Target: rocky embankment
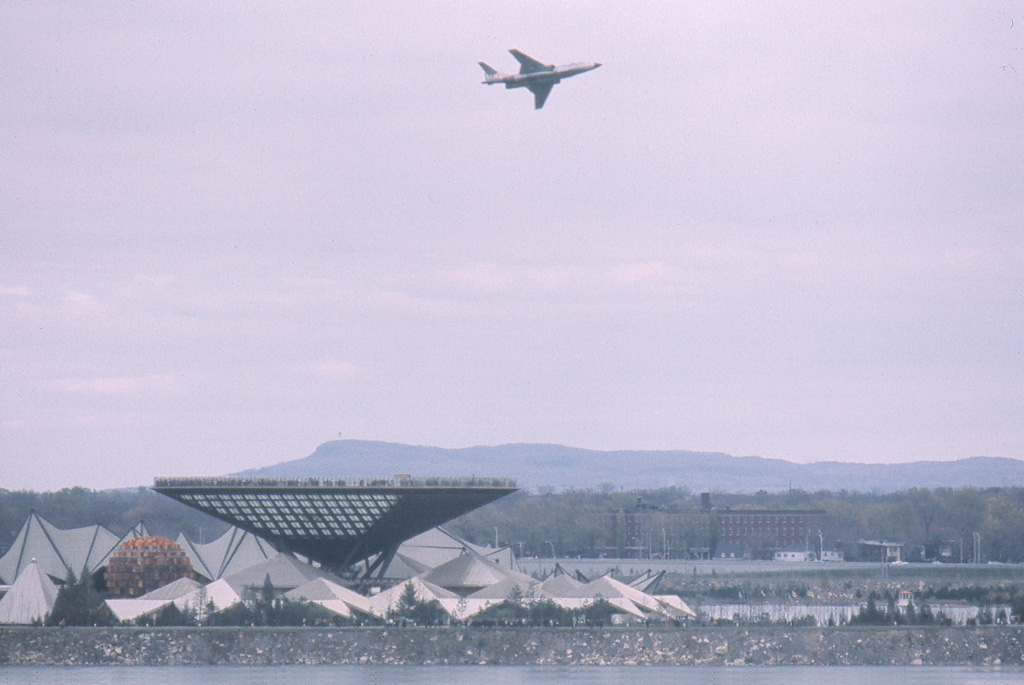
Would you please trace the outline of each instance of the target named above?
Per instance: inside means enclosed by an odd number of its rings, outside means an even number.
[[[0,665],[28,665],[351,664],[658,665],[1024,665],[1024,628],[1015,626],[938,628],[674,629],[623,629],[353,628],[331,629],[218,628],[186,629],[80,628],[5,628],[0,631]]]

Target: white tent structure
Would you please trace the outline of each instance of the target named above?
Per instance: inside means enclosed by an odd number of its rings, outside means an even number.
[[[649,569],[630,581],[628,585],[646,593],[650,594],[651,590],[656,587],[666,572],[663,570],[656,573]]]
[[[198,582],[186,577],[182,577],[166,585],[144,594],[140,598],[145,599],[174,600],[182,596],[193,592],[203,586]]]
[[[420,575],[422,579],[461,595],[467,595],[508,579],[513,579],[518,583],[525,586],[532,586],[537,582],[531,577],[514,570],[504,568],[489,558],[467,549],[460,555]]]
[[[279,553],[259,563],[249,566],[223,578],[240,596],[248,589],[260,590],[268,579],[277,592],[286,592],[318,578],[325,578],[340,585],[341,579],[326,571],[288,554]]]
[[[518,565],[510,547],[494,548],[472,544],[441,527],[436,527],[407,540],[400,545],[393,559],[379,573],[375,571],[374,576],[386,581],[405,580],[442,565],[467,553],[471,552],[489,559],[502,569],[519,571]]]
[[[677,595],[664,595],[660,594],[654,596],[661,604],[668,608],[666,612],[671,616],[672,610],[677,612],[677,618],[696,618],[696,612]]]
[[[691,618],[697,615],[679,598],[663,601],[636,588],[617,580],[606,574],[580,587],[580,593],[594,599],[604,599],[613,605],[622,609],[627,613],[643,619],[655,614],[672,619]]]
[[[180,578],[164,586],[153,590],[136,598],[115,598],[105,600],[105,604],[115,618],[119,621],[134,621],[142,617],[155,614],[179,598],[202,588],[201,584],[189,578]]]
[[[538,585],[538,591],[549,597],[566,597],[581,596],[580,591],[584,584],[566,573],[557,573],[550,576]]]
[[[556,573],[546,579],[535,588],[537,600],[549,599],[564,609],[574,610],[582,610],[601,600],[607,601],[611,605],[622,615],[643,620],[655,616],[678,620],[697,616],[684,601],[675,595],[654,596],[642,591],[636,587],[616,580],[609,575],[603,576],[587,583],[582,583],[566,573]]]
[[[369,598],[372,613],[381,618],[386,618],[398,606],[401,596],[407,585],[412,584],[417,601],[424,602],[436,600],[447,613],[457,619],[460,613],[459,604],[464,602],[458,595],[418,577],[414,577],[387,590]]]
[[[493,606],[500,605],[516,594],[524,605],[534,601],[551,599],[540,590],[537,581],[527,582],[513,576],[509,576],[504,579],[470,594],[465,598],[457,619],[462,620],[470,618]]]
[[[172,600],[156,599],[145,599],[140,598],[131,598],[109,599],[105,600],[105,605],[118,622],[131,622],[157,613],[170,604]]]
[[[640,607],[645,611],[658,613],[662,610],[659,602],[651,596],[624,583],[616,580],[607,575],[598,578],[586,584],[581,588],[588,596],[596,598],[603,598],[610,601],[619,598],[626,598],[634,605]]]
[[[326,578],[317,578],[286,593],[285,598],[294,601],[305,601],[317,604],[341,616],[348,618],[353,617],[353,611],[370,616],[373,612],[370,599]]]
[[[239,528],[233,527],[216,540],[201,544],[193,542],[182,533],[178,537],[176,541],[190,559],[193,568],[197,573],[210,580],[216,580],[239,572],[254,565],[264,562],[277,554],[277,550],[267,541]]]
[[[142,523],[136,525],[126,535],[119,537],[102,526],[95,525],[71,529],[60,529],[33,511],[23,525],[10,549],[0,560],[0,578],[7,582],[15,580],[34,558],[46,575],[65,583],[72,575],[79,576],[85,570],[93,574],[105,564],[107,559],[116,547],[126,539],[149,535]]]
[[[211,602],[215,611],[219,611],[228,608],[241,601],[241,597],[225,579],[219,579],[207,585],[196,589],[187,594],[180,596],[173,601],[180,611],[191,611],[200,616],[206,615]]]
[[[52,609],[55,603],[58,591],[56,586],[33,558],[25,567],[7,592],[0,600],[0,624],[29,624],[43,620]]]
[[[105,604],[117,621],[130,622],[156,614],[172,603],[179,611],[195,613],[198,617],[205,615],[211,601],[217,610],[222,610],[242,600],[224,578],[204,586],[192,579],[182,578],[136,598],[106,599]]]

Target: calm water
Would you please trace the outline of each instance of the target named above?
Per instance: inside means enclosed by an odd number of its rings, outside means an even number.
[[[149,685],[188,683],[225,683],[231,685],[259,685],[265,683],[298,683],[302,685],[339,684],[479,685],[489,683],[534,685],[634,683],[640,681],[645,685],[663,685],[685,683],[716,685],[815,685],[830,684],[853,685],[1018,685],[1024,681],[1024,668],[922,667],[633,667],[391,666],[299,666],[269,667],[198,666],[194,667],[0,667],[0,683],[59,684],[92,685],[110,683],[142,683]]]

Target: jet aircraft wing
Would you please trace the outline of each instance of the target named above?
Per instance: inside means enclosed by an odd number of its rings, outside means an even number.
[[[520,74],[525,74],[542,72],[554,70],[554,65],[548,65],[540,62],[516,49],[512,49],[509,51],[517,60],[521,65]]]
[[[535,96],[535,110],[542,108],[554,85],[554,83],[545,83],[541,84],[535,84],[528,87]]]

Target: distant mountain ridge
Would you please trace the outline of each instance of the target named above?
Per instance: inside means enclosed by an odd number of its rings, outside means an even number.
[[[1024,486],[1024,461],[999,457],[973,457],[950,461],[923,461],[895,464],[824,462],[802,464],[761,457],[736,457],[729,454],[678,450],[662,451],[625,450],[601,451],[547,444],[513,444],[459,448],[444,448],[358,440],[339,440],[323,443],[308,457],[233,474],[243,476],[292,477],[377,477],[406,472],[415,476],[507,476],[516,477],[521,487],[596,488],[605,482],[628,489],[684,486],[693,491],[751,493],[759,490],[778,491],[790,488],[809,490],[839,490],[889,492],[910,488]]]

